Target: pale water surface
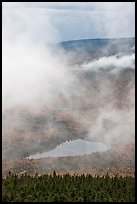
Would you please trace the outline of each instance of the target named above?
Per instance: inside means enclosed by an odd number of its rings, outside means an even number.
[[[60,157],[75,156],[87,154],[90,154],[96,152],[103,152],[108,150],[109,148],[108,146],[102,143],[95,142],[91,142],[86,140],[78,139],[79,140],[67,141],[61,144],[54,149],[47,152],[39,153],[32,155],[29,156],[28,159],[37,159],[49,157]]]

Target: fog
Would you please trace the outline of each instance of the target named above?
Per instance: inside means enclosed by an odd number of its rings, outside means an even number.
[[[41,46],[30,43],[26,45],[21,43],[12,45],[8,43],[7,47],[3,42],[3,102],[3,109],[16,105],[30,106],[30,108],[35,108],[36,110],[39,103],[39,108],[47,102],[47,103],[54,99],[58,93],[58,91],[62,91],[71,85],[71,81],[73,81],[73,76],[70,77],[69,69],[67,69],[65,63],[61,60],[60,56],[56,57],[54,53],[49,51],[48,47]]]
[[[107,56],[99,58],[98,60],[93,60],[93,61],[82,65],[82,67],[84,70],[88,70],[97,71],[101,69],[105,69],[104,70],[108,68],[111,69],[112,72],[120,71],[120,70],[129,68],[131,69],[135,69],[135,55],[134,53],[130,55],[120,56],[111,56],[107,57]],[[113,67],[113,71],[112,69]]]
[[[60,47],[56,46],[55,42],[60,40],[59,33],[53,25],[48,15],[43,19],[41,15],[36,14],[35,9],[29,10],[8,9],[3,10],[2,45],[2,137],[3,159],[23,158],[25,150],[28,157],[32,152],[41,152],[42,138],[44,138],[45,150],[49,150],[47,141],[53,143],[50,148],[52,149],[60,143],[68,140],[68,134],[70,139],[85,138],[91,141],[97,141],[102,142],[110,146],[114,144],[127,143],[134,140],[135,132],[134,130],[135,126],[134,110],[135,106],[135,83],[134,79],[135,65],[135,56],[134,52],[127,54],[118,53],[118,55],[104,56],[97,59],[85,60],[79,65],[75,64],[71,65],[70,60],[73,52],[68,54]],[[48,29],[43,30],[43,26]],[[74,131],[69,133],[69,129]]]

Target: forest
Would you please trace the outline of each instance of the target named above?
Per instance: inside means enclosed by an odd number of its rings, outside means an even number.
[[[123,177],[118,175],[118,174],[111,178],[108,174],[102,177],[97,175],[93,177],[91,174],[74,175],[67,174],[63,175],[58,175],[54,170],[53,174],[38,175],[37,172],[34,177],[26,173],[17,175],[9,172],[9,175],[2,179],[2,202],[61,202],[135,202],[135,178],[130,176]]]

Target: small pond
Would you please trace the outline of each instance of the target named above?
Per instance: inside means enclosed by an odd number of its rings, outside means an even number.
[[[79,140],[67,141],[59,145],[54,149],[47,152],[39,153],[32,155],[29,156],[28,159],[37,159],[49,157],[60,157],[75,156],[94,153],[95,152],[103,152],[108,150],[109,148],[108,146],[102,143],[96,142],[91,142],[86,140],[78,139]]]

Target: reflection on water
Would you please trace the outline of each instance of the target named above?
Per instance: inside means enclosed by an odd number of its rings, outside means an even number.
[[[50,151],[42,153],[39,153],[32,155],[26,158],[31,159],[38,159],[48,157],[59,157],[74,156],[88,154],[90,154],[94,152],[100,152],[107,151],[109,149],[108,146],[102,143],[92,142],[87,141],[85,140],[80,139],[72,141],[67,141],[61,144],[54,149]]]

